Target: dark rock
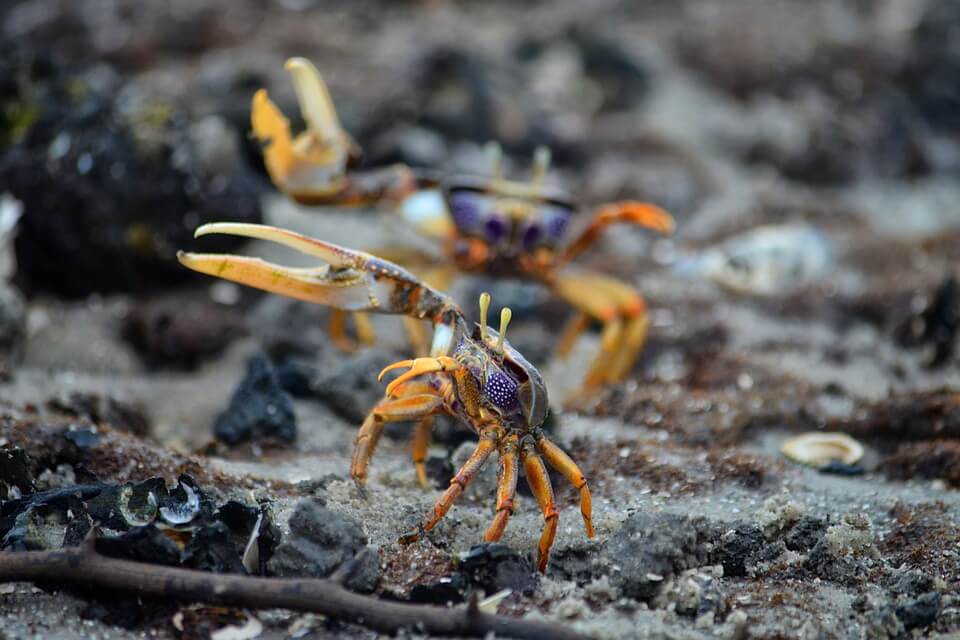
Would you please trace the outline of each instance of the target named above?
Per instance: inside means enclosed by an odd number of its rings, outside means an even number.
[[[185,299],[181,297],[140,303],[133,307],[124,319],[122,334],[151,368],[171,368],[191,370],[203,362],[216,357],[237,337],[244,333],[244,322],[238,311],[230,307],[219,305],[207,299]]]
[[[721,564],[724,568],[724,574],[733,577],[745,576],[748,568],[757,560],[767,543],[762,530],[758,525],[752,523],[740,522],[720,536],[714,555],[715,561]]]
[[[946,278],[932,294],[929,302],[920,312],[910,316],[896,330],[895,337],[901,346],[909,348],[923,347],[927,349],[926,364],[929,368],[940,368],[951,360],[956,349],[958,328],[960,330],[960,283],[951,275]],[[957,70],[960,75],[960,59]]]
[[[376,346],[364,350],[357,355],[323,367],[313,379],[310,385],[312,397],[327,405],[339,415],[353,423],[360,424],[364,419],[369,411],[383,395],[384,386],[377,381],[377,376],[382,369],[397,359],[393,354]]]
[[[818,518],[805,515],[790,529],[786,536],[785,541],[786,548],[792,551],[805,552],[811,549],[815,546],[822,540],[827,528],[827,524],[825,520]]]
[[[859,476],[865,474],[865,470],[860,464],[849,464],[841,461],[833,460],[817,468],[820,473],[844,476]]]
[[[595,547],[584,544],[566,547],[552,552],[549,565],[551,576],[559,577],[563,579],[576,581],[580,585],[588,584],[598,576],[608,573],[609,569],[608,563],[605,557],[598,553]]]
[[[902,605],[896,606],[896,614],[907,630],[925,627],[933,623],[939,614],[941,605],[941,595],[935,591],[923,595]]]
[[[34,493],[35,489],[31,459],[23,449],[16,447],[5,447],[0,450],[0,500],[16,499],[26,494]]]
[[[3,64],[10,78],[18,78],[13,95],[4,95],[5,107],[26,115],[0,161],[0,182],[25,207],[15,241],[18,280],[28,292],[46,290],[76,298],[93,292],[142,291],[184,280],[191,275],[176,262],[175,250],[189,246],[195,226],[220,219],[225,211],[235,221],[260,222],[256,183],[245,173],[218,174],[205,168],[189,134],[190,122],[178,108],[169,104],[136,103],[119,85],[100,89],[82,76],[68,73],[57,60],[22,48],[6,49]],[[217,239],[215,251],[238,245],[239,241]],[[65,277],[63,266],[69,263],[69,277]]]
[[[299,502],[289,521],[290,532],[277,547],[273,556],[266,565],[270,575],[326,577],[345,562],[352,559],[366,547],[367,539],[360,524],[351,518],[327,508],[317,501],[308,499]],[[358,560],[362,565],[354,569],[346,584],[352,589],[363,591],[371,591],[379,578],[379,562],[375,553],[364,553]]]
[[[455,471],[449,459],[441,456],[429,456],[425,462],[427,475],[433,484],[434,488],[444,490],[449,486],[450,480]]]
[[[97,446],[100,441],[100,434],[92,428],[78,428],[69,430],[64,433],[64,439],[81,452],[86,451]]]
[[[151,523],[158,517],[160,504],[167,499],[167,489],[163,478],[155,477],[136,483],[130,483],[105,487],[97,495],[87,502],[87,508],[92,518],[103,527],[119,531],[125,531],[133,527],[143,526]]]
[[[464,594],[468,586],[467,582],[460,573],[454,572],[449,576],[445,576],[432,583],[415,585],[409,594],[409,601],[414,603],[447,606],[465,601]]]
[[[706,564],[709,560],[706,542],[717,537],[717,526],[704,518],[665,513],[638,512],[629,517],[617,532],[610,537],[605,553],[609,562],[616,567],[610,577],[611,583],[629,597],[646,601],[654,596],[666,578],[679,571]],[[753,540],[752,536],[746,536],[746,542]],[[732,566],[736,564],[731,557],[729,562]]]
[[[0,549],[17,551],[36,550],[51,550],[60,548],[63,544],[69,520],[66,509],[58,507],[39,504],[29,506],[15,517],[13,524],[0,540]],[[78,501],[74,500],[69,503],[79,513],[83,513],[83,505]]]
[[[175,566],[181,565],[181,552],[176,543],[153,524],[141,526],[134,527],[120,535],[115,537],[98,538],[96,542],[97,551],[108,556],[143,562]]]
[[[273,438],[285,442],[292,442],[296,437],[296,421],[292,399],[280,386],[271,363],[263,356],[255,356],[249,361],[247,374],[235,392],[226,411],[217,418],[214,429],[215,436],[228,444],[233,445],[246,441]]]
[[[932,591],[934,586],[934,580],[932,576],[922,571],[915,569],[908,569],[894,576],[893,581],[889,588],[891,592],[897,595],[915,596]]]
[[[224,573],[243,573],[242,554],[244,547],[234,544],[229,528],[223,522],[215,522],[209,525],[197,528],[191,532],[189,541],[183,550],[180,564],[194,569]]]
[[[112,600],[109,605],[101,602],[94,602],[83,608],[79,615],[83,620],[98,621],[108,625],[134,630],[144,622],[143,606],[134,598],[121,598],[121,603],[118,607],[117,600]]]
[[[479,587],[489,594],[505,589],[529,595],[533,593],[537,584],[537,575],[529,558],[521,555],[505,544],[487,543],[474,546],[459,560],[458,569],[470,583]]]
[[[0,381],[10,377],[22,358],[26,340],[26,305],[21,295],[15,288],[7,286],[0,282]],[[0,252],[9,250],[4,243],[0,243]]]
[[[97,424],[106,424],[118,430],[144,436],[150,432],[150,419],[144,407],[138,403],[119,400],[113,397],[94,393],[74,392],[65,398],[55,398],[47,401],[47,407],[53,411],[86,419]],[[96,442],[79,444],[78,440],[82,440],[83,435],[75,435],[73,442],[82,449],[95,446]]]
[[[852,586],[863,582],[868,575],[867,568],[862,561],[850,555],[838,555],[833,552],[828,541],[824,538],[819,541],[810,552],[804,567],[822,579],[829,580],[847,586]]]

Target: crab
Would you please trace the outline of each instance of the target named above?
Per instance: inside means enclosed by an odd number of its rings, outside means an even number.
[[[178,253],[179,262],[190,269],[271,292],[348,311],[400,314],[430,322],[434,328],[429,356],[395,362],[381,371],[379,379],[394,371],[402,372],[385,386],[385,394],[366,417],[356,437],[350,470],[351,477],[361,488],[367,479],[367,468],[387,421],[415,422],[412,451],[417,477],[422,487],[427,485],[424,462],[434,415],[452,415],[480,438],[471,456],[452,478],[450,484],[420,526],[400,538],[401,544],[413,543],[437,525],[474,477],[496,451],[499,461],[496,513],[483,538],[488,541],[499,541],[513,512],[520,465],[545,520],[538,546],[537,570],[544,573],[556,532],[559,515],[544,460],[578,489],[580,509],[587,537],[594,537],[591,495],[586,478],[573,460],[543,433],[542,426],[548,414],[548,394],[540,373],[505,338],[511,315],[510,308],[501,309],[499,331],[488,326],[489,293],[480,295],[480,322],[472,325],[452,298],[422,282],[407,270],[384,259],[271,226],[235,223],[213,223],[199,227],[194,235],[227,234],[276,242],[325,261],[320,267],[290,268],[249,257],[227,254]]]
[[[478,273],[490,276],[531,280],[542,283],[577,310],[558,341],[557,354],[566,357],[579,335],[595,321],[602,325],[600,349],[587,370],[583,390],[621,381],[629,374],[645,343],[649,322],[645,300],[632,286],[609,276],[576,267],[571,263],[611,225],[624,222],[667,234],[674,230],[674,221],[666,211],[652,204],[626,200],[599,206],[590,221],[574,230],[577,207],[568,192],[544,184],[550,165],[550,151],[543,146],[534,153],[532,177],[528,182],[508,180],[501,175],[501,149],[494,142],[487,146],[492,168],[490,177],[454,176],[438,180],[402,165],[366,170],[350,170],[351,162],[359,154],[356,144],[340,124],[330,93],[317,69],[304,58],[292,58],[285,66],[291,73],[307,129],[293,139],[289,123],[262,88],[255,94],[252,107],[253,135],[263,144],[265,163],[276,187],[300,203],[350,205],[390,204],[414,229],[441,242],[446,264],[424,273],[424,279],[443,289],[457,273]],[[346,333],[346,318],[342,311],[333,313],[330,328],[333,341],[347,349],[356,347]],[[355,316],[359,342],[373,341],[369,322],[359,314]],[[426,341],[409,322],[408,328],[414,348],[423,349]]]

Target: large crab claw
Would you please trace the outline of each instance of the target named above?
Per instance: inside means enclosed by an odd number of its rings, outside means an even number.
[[[454,358],[446,356],[437,357],[424,357],[396,362],[384,368],[378,376],[378,381],[382,381],[384,377],[389,371],[401,368],[409,367],[410,368],[388,384],[385,393],[388,397],[392,396],[394,391],[398,386],[411,379],[427,373],[454,371],[462,367]]]
[[[316,267],[300,268],[282,266],[258,258],[228,254],[177,253],[179,261],[190,269],[274,293],[347,310],[364,310],[385,313],[407,313],[409,309],[398,303],[398,296],[424,288],[413,275],[394,264],[365,253],[348,249],[291,231],[265,225],[234,223],[214,223],[201,226],[195,232],[196,237],[212,234],[226,234],[276,242],[323,260],[325,264]]]
[[[308,128],[293,139],[288,119],[270,99],[265,88],[257,91],[253,99],[251,111],[251,124],[254,137],[264,145],[264,162],[273,182],[283,191],[302,203],[324,202],[337,197],[347,186],[346,172],[348,164],[359,156],[359,149],[351,137],[341,126],[332,99],[320,73],[309,61],[303,58],[291,58],[284,66],[291,74],[302,114]]]

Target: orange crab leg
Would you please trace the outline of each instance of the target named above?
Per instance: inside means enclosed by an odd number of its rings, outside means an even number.
[[[448,488],[436,503],[426,521],[418,529],[403,536],[399,540],[400,544],[407,544],[417,541],[423,533],[432,530],[448,511],[470,482],[484,465],[492,453],[496,450],[498,442],[502,434],[502,428],[498,425],[492,425],[482,430],[479,440],[473,453],[451,480]]]
[[[590,224],[584,230],[579,237],[568,246],[561,261],[568,262],[574,259],[588,247],[596,242],[603,230],[612,224],[625,222],[654,230],[666,234],[672,233],[675,225],[673,218],[664,210],[652,204],[634,201],[625,201],[604,205],[599,208]]]
[[[570,352],[577,339],[590,325],[590,315],[578,311],[567,323],[555,348],[556,355],[561,358],[565,358]]]
[[[608,277],[589,273],[562,274],[552,283],[556,292],[580,312],[602,323],[601,347],[588,372],[585,382],[587,389],[606,382],[615,382],[621,380],[628,374],[643,346],[649,322],[646,305],[641,296],[630,286]]]
[[[537,447],[549,464],[560,473],[579,491],[581,515],[583,519],[587,537],[594,537],[594,531],[592,520],[592,499],[586,478],[573,460],[561,449],[556,444],[542,436],[537,442]]]
[[[484,535],[484,541],[495,542],[501,538],[514,508],[518,476],[518,439],[516,435],[512,435],[505,438],[499,445],[499,453],[500,457],[498,473],[498,482],[496,514],[492,523]]]
[[[532,441],[526,440],[521,449],[520,455],[528,483],[537,501],[544,518],[545,523],[538,546],[538,556],[537,565],[540,573],[544,573],[549,559],[549,553],[554,541],[558,524],[559,515],[556,508],[552,486],[546,469],[542,460],[535,450]]]
[[[433,417],[425,417],[418,422],[415,428],[412,446],[412,455],[418,481],[422,488],[428,488],[429,482],[426,473],[425,462],[430,440],[430,436],[434,422]]]
[[[443,401],[439,395],[420,393],[396,399],[386,398],[380,401],[368,415],[356,437],[350,472],[353,479],[359,484],[365,483],[367,465],[374,452],[387,422],[412,420],[431,415],[442,409]]]

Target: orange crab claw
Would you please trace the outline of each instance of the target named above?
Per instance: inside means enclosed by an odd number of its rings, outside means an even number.
[[[457,361],[447,356],[440,356],[436,357],[425,357],[412,360],[406,360],[394,363],[383,369],[377,378],[380,382],[389,371],[409,366],[409,370],[405,372],[389,383],[385,391],[387,396],[391,396],[396,388],[406,381],[426,373],[454,371],[462,367]]]

